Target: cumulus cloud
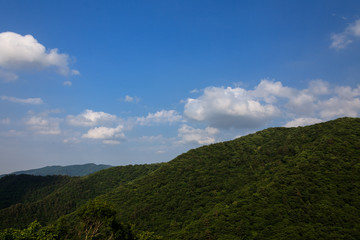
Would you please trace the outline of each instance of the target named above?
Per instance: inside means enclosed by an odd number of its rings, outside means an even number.
[[[322,118],[326,119],[330,119],[345,116],[354,117],[358,117],[360,112],[360,99],[358,98],[344,98],[337,96],[336,96],[327,100],[319,102],[320,113],[319,113]]]
[[[69,65],[69,57],[67,54],[59,53],[57,48],[48,50],[41,44],[31,35],[22,35],[12,32],[4,32],[0,34],[0,67],[4,69],[16,70],[23,69],[36,69],[53,68],[60,74],[64,75],[75,74],[75,75],[80,73],[76,70],[70,70]],[[12,78],[10,74],[10,78],[16,79],[16,76],[14,73]]]
[[[354,38],[356,38],[360,37],[360,19],[357,20],[349,25],[343,32],[339,33],[335,33],[331,35],[331,39],[332,41],[330,47],[331,48],[338,49],[336,50],[342,49],[346,47],[353,42]]]
[[[184,112],[185,116],[191,120],[208,123],[210,126],[223,128],[234,127],[244,128],[251,127],[256,127],[261,125],[269,119],[277,115],[279,111],[275,106],[264,101],[260,101],[260,97],[255,97],[253,93],[241,88],[208,87],[204,91],[203,95],[196,99],[189,98],[185,105]]]
[[[171,123],[178,122],[182,120],[182,116],[179,114],[174,110],[162,110],[155,113],[147,113],[149,114],[145,117],[139,117],[136,119],[136,123],[140,125],[150,125],[154,123],[159,124],[167,123]]]
[[[90,129],[87,133],[82,135],[83,138],[96,139],[101,139],[110,140],[113,138],[124,138],[125,136],[123,132],[122,132],[124,128],[123,125],[118,125],[118,126],[114,128],[104,127],[103,126]]]
[[[50,118],[42,116],[33,116],[31,117],[25,121],[25,124],[29,126],[29,128],[37,134],[46,135],[58,135],[61,133],[60,126],[59,127],[60,120],[56,118]]]
[[[84,112],[76,116],[72,115],[67,116],[67,120],[68,124],[75,126],[94,126],[100,124],[100,123],[109,122],[115,121],[118,118],[114,115],[113,115],[103,112],[94,112],[93,110],[87,109]]]
[[[179,136],[181,140],[179,142],[184,144],[189,143],[196,143],[201,145],[214,143],[215,142],[215,138],[214,136],[219,132],[218,129],[212,127],[208,127],[204,129],[198,129],[187,125],[183,125],[182,127],[178,129],[178,136]]]
[[[5,96],[1,96],[0,99],[3,100],[15,103],[28,104],[35,105],[39,105],[44,103],[42,99],[40,98],[24,98],[26,99],[13,97]]]
[[[195,99],[189,98],[184,107],[184,115],[190,120],[205,123],[212,127],[223,128],[252,128],[261,127],[269,120],[277,119],[281,117],[292,118],[286,126],[298,126],[332,119],[345,116],[358,117],[360,114],[360,85],[355,88],[347,86],[339,86],[331,87],[330,84],[322,80],[317,79],[309,82],[308,88],[302,89],[297,89],[285,86],[281,82],[277,82],[268,80],[263,80],[252,90],[247,90],[238,87],[234,88],[228,87],[209,87],[204,90],[202,95]]]

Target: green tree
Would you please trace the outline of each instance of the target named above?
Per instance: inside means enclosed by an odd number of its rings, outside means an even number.
[[[79,217],[80,221],[80,229],[78,233],[80,239],[90,240],[95,239],[103,239],[126,240],[130,240],[135,239],[129,227],[119,222],[116,218],[116,211],[113,206],[106,202],[99,200],[90,200],[87,204],[83,205],[77,212],[77,216]]]

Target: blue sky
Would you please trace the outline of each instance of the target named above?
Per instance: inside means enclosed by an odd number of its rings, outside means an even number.
[[[191,148],[232,139],[269,127],[291,127],[308,125],[345,116],[360,117],[360,1],[125,1],[0,1],[0,174],[52,165],[66,165],[92,162],[116,165],[148,163],[168,161]]]

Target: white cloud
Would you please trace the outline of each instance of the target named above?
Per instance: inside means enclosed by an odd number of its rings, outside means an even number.
[[[82,113],[76,116],[72,115],[67,116],[67,120],[70,125],[77,126],[94,126],[101,123],[114,121],[118,118],[114,115],[113,115],[103,112],[94,112],[93,110],[87,109]]]
[[[133,102],[137,103],[140,102],[140,98],[136,97],[137,96],[132,97],[132,96],[127,95],[122,99],[119,100],[122,101],[127,102],[131,103],[129,102]]]
[[[204,90],[203,95],[196,99],[189,98],[185,104],[184,113],[186,117],[192,120],[208,123],[211,126],[223,128],[234,127],[243,128],[261,126],[265,121],[279,114],[278,108],[273,105],[265,102],[261,102],[259,97],[255,96],[254,92],[250,92],[240,88],[233,88],[229,87],[225,88],[221,87],[209,87]],[[260,94],[268,94],[259,90]],[[269,96],[264,96],[261,98],[269,98]]]
[[[118,126],[114,128],[104,127],[103,126],[90,129],[87,133],[82,136],[83,138],[96,139],[105,139],[120,138],[124,138],[125,136],[123,132],[122,132],[124,128],[123,125],[118,125]]]
[[[126,95],[125,100],[127,102],[133,102],[134,100],[134,98],[130,96]]]
[[[287,126],[303,125],[309,123],[333,119],[339,117],[349,116],[354,117],[360,116],[360,85],[355,88],[347,86],[339,86],[331,87],[327,82],[318,79],[310,82],[308,87],[300,90],[284,86],[279,82],[263,80],[252,90],[246,90],[242,88],[220,87],[210,87],[206,88],[201,96],[195,99],[189,98],[184,107],[184,114],[188,119],[208,124],[210,126],[220,128],[250,128],[262,127],[269,120],[273,120],[282,117],[292,118]]]
[[[71,70],[71,75],[80,75],[80,72],[77,70]]]
[[[351,98],[353,99],[338,97],[340,96],[336,96],[319,103],[320,115],[322,118],[326,119],[330,119],[345,116],[354,117],[358,117],[360,112],[360,99],[358,98]]]
[[[331,35],[331,39],[332,41],[330,47],[331,48],[338,49],[336,50],[342,49],[346,47],[351,43],[353,42],[354,38],[356,38],[360,37],[360,19],[357,20],[349,25],[343,32],[339,33],[335,33]]]
[[[42,116],[33,116],[31,117],[25,121],[25,124],[29,126],[31,130],[38,134],[47,135],[59,135],[61,132],[59,125],[60,120],[56,118],[49,118]]]
[[[216,141],[215,140],[214,136],[219,132],[217,128],[208,127],[204,129],[198,129],[187,125],[183,125],[182,127],[178,129],[178,136],[179,136],[181,140],[179,142],[184,144],[189,143],[196,143],[201,145],[214,143]]]
[[[115,145],[119,144],[122,142],[115,140],[104,140],[102,141],[104,144]]]
[[[12,32],[4,32],[0,34],[0,67],[7,69],[17,70],[18,69],[41,69],[50,67],[55,68],[57,72],[63,75],[76,74],[80,73],[76,70],[70,70],[68,64],[69,66],[69,56],[66,54],[58,53],[58,49],[52,49],[48,50],[41,44],[31,35],[25,35],[25,36]]]
[[[178,122],[182,120],[182,116],[178,114],[175,110],[162,110],[155,113],[147,113],[149,114],[145,117],[139,117],[136,119],[136,123],[140,125],[150,125],[154,123],[159,124],[165,123],[169,123]]]
[[[280,81],[276,82],[265,79],[260,82],[258,86],[256,86],[254,91],[249,91],[249,94],[254,97],[259,98],[263,98],[266,103],[273,103],[277,101],[276,97],[291,98],[289,97],[293,96],[295,90],[291,88],[287,87],[284,87]]]
[[[318,123],[323,122],[323,120],[316,118],[297,118],[285,124],[284,127],[294,127],[310,125]]]
[[[70,81],[66,81],[62,84],[65,86],[72,86],[72,82]]]
[[[28,104],[35,105],[39,105],[44,103],[41,98],[27,98],[25,99],[12,97],[6,96],[1,96],[0,99],[3,100],[15,103]]]

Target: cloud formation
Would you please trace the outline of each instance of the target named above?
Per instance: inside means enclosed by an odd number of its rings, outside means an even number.
[[[29,128],[37,134],[46,135],[59,135],[61,132],[59,124],[60,120],[56,118],[49,118],[42,116],[33,116],[31,117],[25,121],[25,124],[29,126]]]
[[[279,118],[292,118],[286,126],[304,125],[345,116],[356,117],[360,116],[360,85],[354,88],[348,86],[332,87],[326,82],[321,80],[315,80],[310,82],[308,88],[300,90],[284,86],[279,82],[267,80],[263,80],[252,90],[247,90],[238,87],[234,88],[228,87],[210,87],[206,88],[201,96],[195,99],[188,99],[184,107],[184,115],[190,120],[205,123],[212,127],[221,128],[255,128],[264,126],[267,121],[273,120]]]
[[[0,99],[3,100],[15,103],[28,104],[35,105],[39,105],[44,103],[42,99],[40,98],[27,98],[25,99],[12,97],[6,96],[1,96]]]
[[[359,38],[360,36],[360,19],[357,20],[349,25],[343,32],[339,33],[335,33],[331,35],[331,39],[332,41],[330,47],[331,48],[338,49],[336,50],[342,49],[346,47],[353,42],[354,38]]]
[[[67,116],[67,123],[73,126],[93,126],[106,122],[111,122],[116,120],[118,118],[114,115],[113,115],[103,112],[94,112],[93,110],[87,109],[84,112],[76,116],[72,115]]]
[[[162,110],[155,113],[147,113],[149,114],[145,117],[139,117],[136,119],[136,123],[140,125],[150,125],[155,123],[156,124],[171,123],[178,122],[182,120],[182,116],[179,114],[174,110]]]
[[[87,133],[82,135],[83,138],[96,139],[103,139],[110,140],[113,138],[124,138],[125,136],[123,132],[124,126],[122,125],[118,125],[118,126],[114,128],[104,127],[103,126],[90,129]]]
[[[179,142],[183,144],[192,143],[200,144],[201,145],[215,143],[215,138],[214,136],[219,132],[217,128],[208,127],[204,129],[200,129],[194,128],[185,124],[180,128],[178,130],[178,137],[181,138]]]
[[[133,97],[128,95],[126,95],[124,99],[125,102],[133,102],[138,103],[140,100],[140,98],[136,97],[137,96]]]
[[[259,101],[252,93],[240,88],[209,87],[204,90],[203,95],[196,99],[191,98],[187,99],[184,110],[185,116],[191,120],[208,123],[211,126],[221,128],[227,128],[232,127],[245,128],[256,127],[262,124],[269,119],[277,115],[280,111],[274,105]]]
[[[31,35],[22,35],[12,32],[2,32],[0,35],[0,69],[1,67],[0,77],[8,81],[12,81],[17,79],[17,75],[13,72],[14,70],[35,69],[53,68],[60,74],[65,75],[78,75],[79,71],[69,69],[69,57],[67,54],[59,53],[57,48],[48,50]]]

